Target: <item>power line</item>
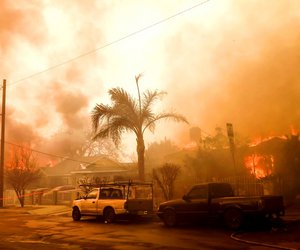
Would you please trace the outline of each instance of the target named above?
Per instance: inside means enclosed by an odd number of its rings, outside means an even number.
[[[47,153],[42,151],[31,149],[33,148],[25,147],[23,146],[18,144],[6,141],[5,140],[5,144],[9,144],[9,145],[21,148],[30,150],[30,151],[45,155],[51,157],[59,158],[63,160],[67,160],[80,163],[88,164],[92,164],[92,162],[82,161],[70,158],[68,156],[64,156],[53,154]],[[210,134],[206,132],[201,129],[201,132],[204,132],[207,136],[211,136]]]
[[[102,46],[87,52],[57,64],[40,71],[22,78],[7,85],[8,86],[14,85],[19,83],[30,78],[34,77],[49,71],[64,65],[79,59],[86,56],[94,53],[107,47],[117,43],[130,37],[138,34],[170,20],[176,17],[194,9],[210,1],[211,0],[206,0],[190,7],[158,21],[134,32],[128,34],[120,38],[106,44]]]
[[[5,143],[13,146],[25,149],[32,150],[30,151],[45,155],[52,157],[63,159],[75,162],[88,164],[92,164],[92,162],[90,162],[82,161],[70,158],[66,156],[62,156],[48,153],[32,149],[32,148],[21,146],[21,145],[6,141],[5,142]]]

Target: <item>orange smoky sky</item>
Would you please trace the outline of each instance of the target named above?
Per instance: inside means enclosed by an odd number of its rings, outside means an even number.
[[[133,95],[137,95],[134,76],[143,73],[140,83],[141,90],[156,89],[167,91],[169,95],[157,106],[157,110],[176,111],[186,116],[191,125],[169,123],[158,124],[155,134],[146,134],[146,145],[154,140],[161,140],[166,137],[178,143],[188,143],[190,126],[197,126],[212,134],[216,125],[225,128],[227,122],[233,123],[234,129],[245,136],[265,136],[289,133],[291,126],[298,131],[300,123],[300,85],[299,81],[300,51],[300,2],[296,0],[256,1],[210,0],[167,21],[103,48],[102,47],[125,36],[198,4],[202,2],[193,0],[141,1],[137,0],[125,1],[55,1],[0,0],[0,47],[1,61],[0,76],[7,81],[7,141],[31,143],[39,148],[62,154],[74,143],[91,129],[90,113],[95,103],[109,103],[107,90],[112,87],[123,87]],[[125,142],[128,152],[135,152],[135,140],[126,135]],[[84,56],[80,55],[101,48]]]

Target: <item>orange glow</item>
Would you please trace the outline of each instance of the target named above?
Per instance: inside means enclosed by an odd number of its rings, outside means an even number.
[[[186,150],[192,150],[197,149],[198,146],[196,142],[191,142],[187,144],[182,147]]]
[[[244,158],[244,163],[247,169],[249,169],[251,174],[258,178],[262,178],[267,176],[271,174],[274,166],[274,157],[271,155],[264,156],[259,154],[253,154]]]
[[[25,146],[23,147],[11,147],[10,151],[9,151],[6,167],[9,169],[24,169],[26,168],[26,164],[25,160],[29,159],[31,157],[31,153],[33,153]]]
[[[299,133],[295,127],[296,126],[291,125],[290,130],[291,128],[291,135],[295,136],[300,134]]]

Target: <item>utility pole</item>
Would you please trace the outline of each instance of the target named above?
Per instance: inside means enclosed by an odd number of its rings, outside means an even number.
[[[235,145],[234,138],[233,125],[230,123],[228,123],[226,124],[227,128],[227,132],[229,141],[230,149],[232,157],[234,172],[234,176],[236,189],[236,193],[238,196],[239,192],[239,182],[237,172],[236,162],[235,151]]]
[[[5,136],[5,114],[6,106],[5,108],[6,100],[6,81],[4,78],[3,83],[3,90],[2,101],[1,126],[1,153],[0,172],[0,208],[3,208],[4,204],[4,154]]]

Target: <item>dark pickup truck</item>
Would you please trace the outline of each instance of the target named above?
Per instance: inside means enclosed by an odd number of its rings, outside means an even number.
[[[234,196],[234,192],[232,186],[228,183],[206,183],[193,186],[189,192],[180,199],[167,201],[160,204],[157,214],[162,220],[166,226],[174,226],[181,222],[212,219],[217,219],[223,221],[228,228],[233,229],[237,229],[241,227],[246,217],[252,216],[256,218],[271,218],[274,216],[279,217],[284,215],[285,210],[282,196],[275,196],[271,195],[265,196],[260,196],[246,197]]]

